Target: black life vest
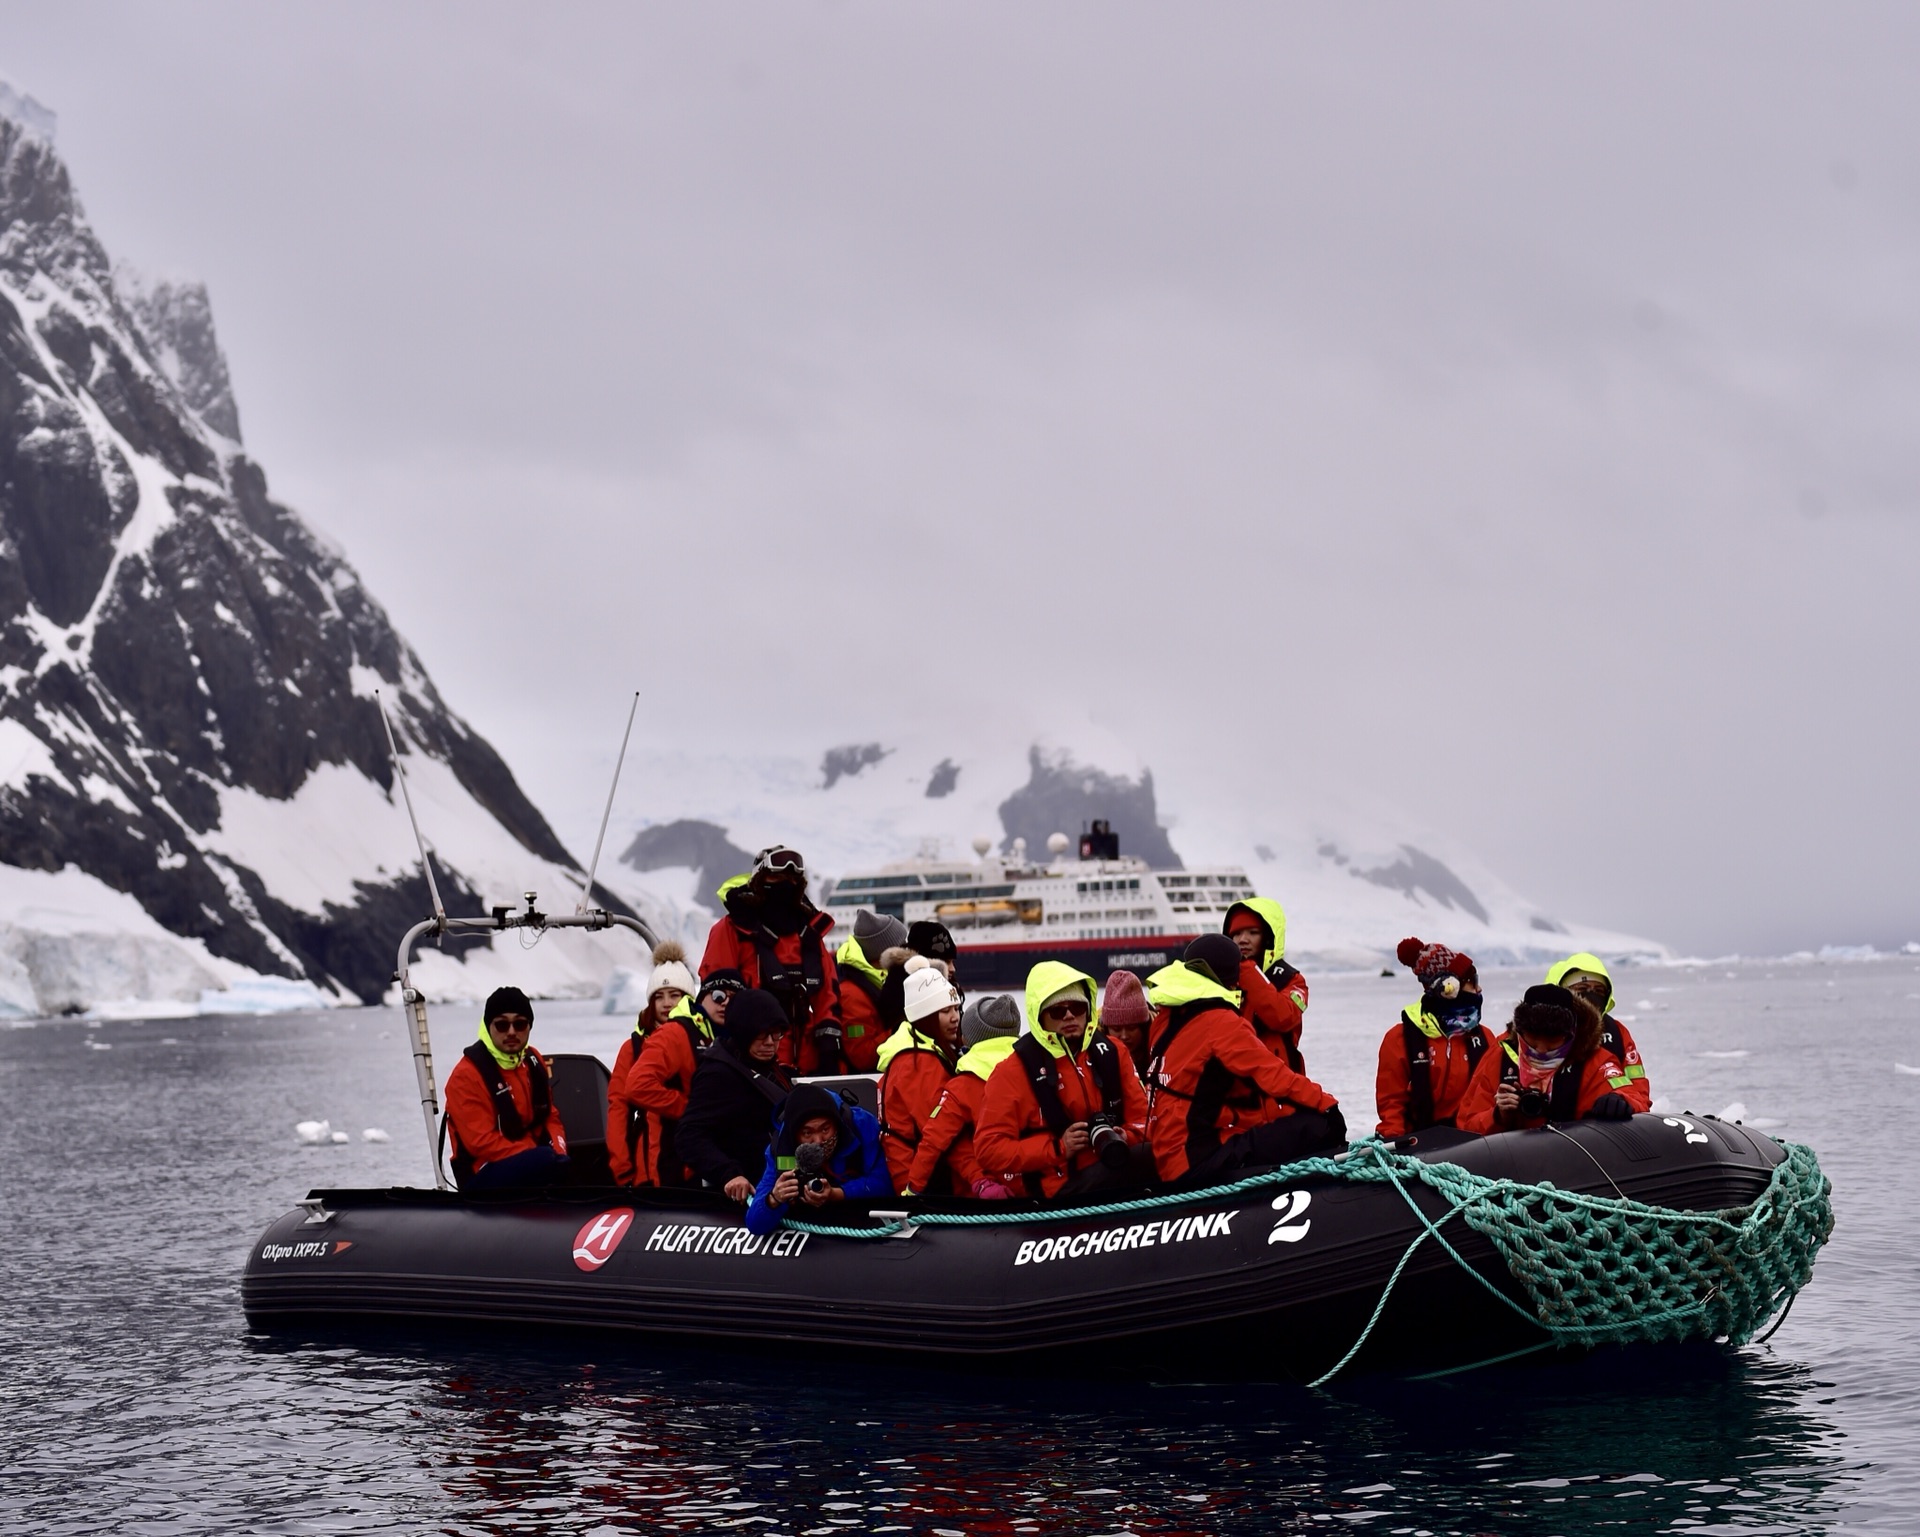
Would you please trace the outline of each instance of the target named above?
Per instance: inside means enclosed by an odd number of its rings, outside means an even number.
[[[528,1047],[523,1061],[529,1076],[531,1107],[531,1128],[522,1118],[501,1068],[484,1043],[476,1040],[462,1053],[466,1060],[475,1066],[489,1092],[495,1108],[497,1130],[509,1141],[531,1136],[537,1145],[548,1146],[552,1143],[548,1125],[552,1110],[551,1081],[546,1065],[534,1049]],[[460,1146],[455,1138],[450,1161],[457,1181],[464,1184],[474,1172],[474,1159]]]
[[[1301,972],[1282,958],[1277,960],[1266,972],[1267,979],[1278,990],[1284,993],[1294,979],[1301,976]],[[1283,1043],[1290,1068],[1297,1073],[1304,1073],[1304,1057],[1297,1045],[1295,1037],[1285,1037]]]
[[[662,1117],[657,1161],[662,1185],[679,1185],[685,1182],[684,1165],[677,1160],[675,1141],[677,1118]],[[687,1036],[697,1061],[699,1053],[710,1043],[695,1021],[685,1016],[671,1016],[667,1024],[679,1026]],[[690,1083],[683,1083],[677,1073],[673,1078],[666,1080],[666,1087],[682,1092],[690,1089]]]
[[[1164,1056],[1179,1035],[1195,1018],[1210,1010],[1222,1010],[1244,1024],[1225,1000],[1207,997],[1172,1009],[1160,1038],[1151,1047],[1149,1078],[1154,1096],[1163,1093],[1189,1102],[1186,1145],[1189,1161],[1194,1162],[1219,1147],[1218,1119],[1224,1107],[1253,1110],[1270,1097],[1256,1082],[1232,1071],[1215,1056],[1206,1061],[1191,1093],[1175,1089],[1165,1081]]]
[[[825,985],[825,942],[808,926],[801,929],[800,960],[794,964],[778,959],[776,948],[780,937],[764,924],[757,923],[751,926],[750,935],[755,948],[759,976],[758,986],[776,997],[796,1024],[805,1020],[811,1012],[815,998]]]
[[[1060,1090],[1060,1069],[1054,1056],[1031,1034],[1018,1038],[1013,1053],[1021,1062],[1047,1131],[1057,1141],[1073,1123],[1064,1105]],[[1102,1100],[1101,1113],[1116,1126],[1126,1124],[1119,1049],[1103,1031],[1093,1031],[1080,1054],[1090,1068]],[[1040,1175],[1029,1172],[1024,1177],[1029,1193],[1038,1197],[1043,1191]]]
[[[1579,1088],[1587,1058],[1570,1056],[1555,1074],[1551,1085],[1547,1118],[1548,1122],[1571,1122],[1578,1118]],[[1611,1053],[1616,1060],[1624,1061],[1624,1051],[1615,1021],[1604,1015],[1598,1050]],[[1501,1055],[1500,1082],[1519,1086],[1519,1067],[1516,1049],[1510,1045]]]
[[[644,1147],[647,1135],[647,1119],[645,1110],[629,1102],[625,1130],[625,1148],[632,1173],[631,1184],[638,1185],[644,1181]],[[632,1052],[629,1063],[629,1073],[637,1067],[649,1034],[636,1027],[631,1036]]]
[[[1401,1021],[1409,1078],[1408,1131],[1415,1132],[1436,1125],[1455,1126],[1454,1117],[1435,1118],[1432,1051],[1434,1041],[1403,1013]],[[1485,1025],[1481,1024],[1466,1032],[1463,1038],[1467,1053],[1469,1081],[1491,1041]]]

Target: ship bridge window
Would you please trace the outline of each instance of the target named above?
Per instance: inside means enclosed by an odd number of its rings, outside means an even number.
[[[1194,878],[1190,876],[1163,876],[1160,883],[1167,889],[1186,888],[1192,886],[1194,882]]]
[[[920,887],[921,879],[916,875],[886,877],[859,877],[838,881],[834,888],[836,896],[841,892],[894,890]]]

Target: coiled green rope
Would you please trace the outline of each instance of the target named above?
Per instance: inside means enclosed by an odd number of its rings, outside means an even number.
[[[1343,1370],[1369,1339],[1413,1254],[1431,1238],[1505,1305],[1561,1345],[1715,1337],[1745,1344],[1806,1283],[1818,1251],[1834,1228],[1830,1184],[1809,1147],[1790,1143],[1761,1195],[1751,1205],[1715,1212],[1683,1212],[1626,1199],[1565,1192],[1555,1186],[1487,1178],[1451,1164],[1426,1162],[1368,1137],[1341,1157],[1307,1159],[1226,1185],[1065,1209],[968,1213],[927,1213],[865,1227],[830,1226],[789,1219],[783,1225],[811,1234],[852,1239],[884,1239],[910,1226],[971,1226],[1073,1221],[1227,1198],[1316,1176],[1393,1185],[1422,1225],[1397,1264],[1359,1339],[1316,1386]],[[1530,1311],[1474,1270],[1440,1231],[1454,1217],[1489,1239],[1528,1298]],[[1416,1204],[1407,1182],[1422,1183],[1448,1200],[1450,1210],[1433,1220]]]

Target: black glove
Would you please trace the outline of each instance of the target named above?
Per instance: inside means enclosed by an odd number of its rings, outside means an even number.
[[[1336,1104],[1323,1113],[1328,1124],[1330,1141],[1344,1144],[1347,1140],[1347,1128],[1344,1116],[1338,1105]]]
[[[1618,1092],[1609,1092],[1596,1100],[1587,1112],[1587,1118],[1615,1121],[1630,1119],[1635,1112],[1630,1102]]]
[[[830,1024],[816,1028],[812,1033],[817,1058],[816,1073],[825,1076],[838,1076],[844,1069],[842,1049],[843,1033],[838,1025]]]

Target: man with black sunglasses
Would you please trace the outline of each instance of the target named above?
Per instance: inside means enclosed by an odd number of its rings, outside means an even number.
[[[1136,1188],[1155,1178],[1152,1148],[1147,1140],[1147,1100],[1129,1055],[1098,1029],[1093,978],[1059,962],[1042,962],[1031,970],[1025,989],[1029,1030],[989,1076],[975,1133],[975,1152],[987,1176],[1014,1189],[1045,1198]]]

